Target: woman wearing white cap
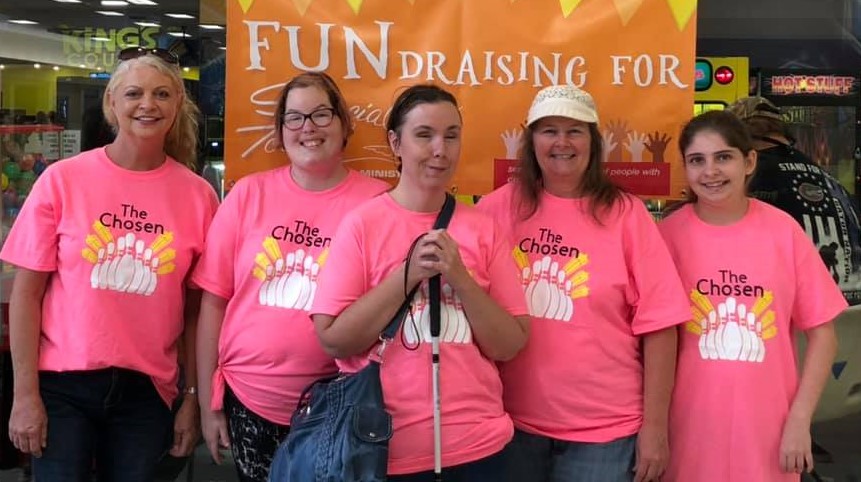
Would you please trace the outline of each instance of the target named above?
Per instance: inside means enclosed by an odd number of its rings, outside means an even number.
[[[676,358],[676,325],[691,318],[684,293],[667,250],[648,211],[638,199],[621,191],[606,178],[601,164],[602,146],[595,103],[587,92],[571,86],[551,86],[539,92],[530,109],[520,151],[518,179],[483,198],[479,206],[504,224],[522,267],[522,284],[534,323],[526,348],[514,359],[500,366],[505,392],[504,402],[517,430],[508,451],[510,480],[608,482],[658,480],[668,460],[667,418]]]

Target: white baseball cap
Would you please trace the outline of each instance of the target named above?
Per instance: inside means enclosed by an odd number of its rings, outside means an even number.
[[[559,116],[589,123],[598,123],[598,116],[593,97],[587,92],[571,85],[558,85],[546,87],[538,92],[528,112],[527,125],[531,125],[536,121],[544,117]]]

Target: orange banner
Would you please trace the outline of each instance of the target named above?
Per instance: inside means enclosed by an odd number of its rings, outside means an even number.
[[[245,174],[285,164],[285,155],[274,147],[272,115],[278,91],[290,77],[303,70],[324,70],[335,78],[347,98],[357,128],[344,157],[348,166],[394,182],[398,176],[383,127],[388,109],[402,86],[433,81],[453,92],[460,100],[464,121],[463,155],[451,189],[461,194],[485,194],[507,179],[526,113],[534,94],[543,86],[567,82],[590,91],[597,101],[607,154],[605,167],[612,178],[633,192],[652,197],[679,197],[684,181],[676,142],[680,125],[690,117],[693,100],[696,0],[228,0],[227,109],[225,134],[227,187]]]

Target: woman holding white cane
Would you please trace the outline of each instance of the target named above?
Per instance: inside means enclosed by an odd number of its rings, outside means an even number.
[[[512,423],[502,406],[502,387],[494,362],[511,359],[525,343],[528,330],[527,307],[518,283],[516,267],[492,218],[459,204],[447,230],[428,231],[442,206],[460,155],[462,123],[454,96],[436,86],[420,85],[407,88],[396,100],[387,124],[389,144],[401,163],[402,176],[393,191],[364,203],[344,219],[333,241],[311,312],[323,348],[337,359],[342,372],[355,372],[367,361],[366,354],[412,288],[421,284],[399,337],[387,349],[381,377],[386,408],[393,417],[394,434],[389,444],[388,480],[395,482],[432,481],[436,464],[447,482],[501,479],[504,467],[501,452],[514,433]],[[441,274],[439,348],[441,441],[434,451],[432,380],[432,358],[428,279]],[[413,239],[422,236],[409,259],[403,260]]]

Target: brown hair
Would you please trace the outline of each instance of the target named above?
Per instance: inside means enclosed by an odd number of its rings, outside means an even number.
[[[317,87],[325,93],[333,109],[336,116],[340,119],[345,136],[343,146],[346,147],[347,141],[354,131],[352,119],[345,99],[337,85],[328,74],[321,72],[305,72],[294,77],[284,85],[279,95],[274,115],[275,129],[275,134],[279,147],[283,147],[283,136],[282,131],[284,123],[285,104],[290,91],[300,88]]]
[[[726,111],[714,110],[696,116],[686,123],[682,129],[679,138],[679,148],[684,161],[685,152],[690,146],[697,135],[706,131],[713,132],[721,136],[728,146],[738,149],[746,157],[754,150],[751,134],[747,126],[733,113]],[[697,198],[691,189],[687,189],[687,202],[696,202]],[[751,173],[745,180],[747,185],[755,173]]]
[[[399,141],[401,137],[401,129],[409,112],[419,105],[424,104],[430,104],[447,102],[453,105],[457,109],[459,117],[461,116],[457,100],[454,95],[438,86],[431,84],[420,84],[409,87],[399,94],[392,106],[389,116],[386,121],[386,132],[394,132]],[[399,163],[397,167],[399,173],[402,169],[402,165]],[[401,161],[400,156],[397,160]]]
[[[143,65],[153,68],[170,79],[181,98],[174,122],[166,136],[164,149],[166,154],[193,170],[197,161],[198,139],[198,122],[199,110],[186,91],[178,66],[167,63],[154,55],[144,55],[136,58],[120,62],[109,81],[103,96],[102,109],[106,120],[116,133],[119,128],[117,118],[111,107],[111,96],[114,90],[134,65]]]
[[[596,123],[587,123],[590,136],[590,155],[586,169],[580,181],[580,193],[588,198],[590,214],[598,224],[603,224],[601,218],[619,201],[623,198],[623,191],[609,180],[605,173],[602,165],[603,147],[602,138]],[[517,183],[520,194],[520,204],[517,208],[523,219],[527,219],[536,213],[538,207],[540,194],[544,186],[544,178],[535,151],[534,141],[535,127],[540,123],[534,122],[524,130],[519,153],[519,168],[517,172]]]

